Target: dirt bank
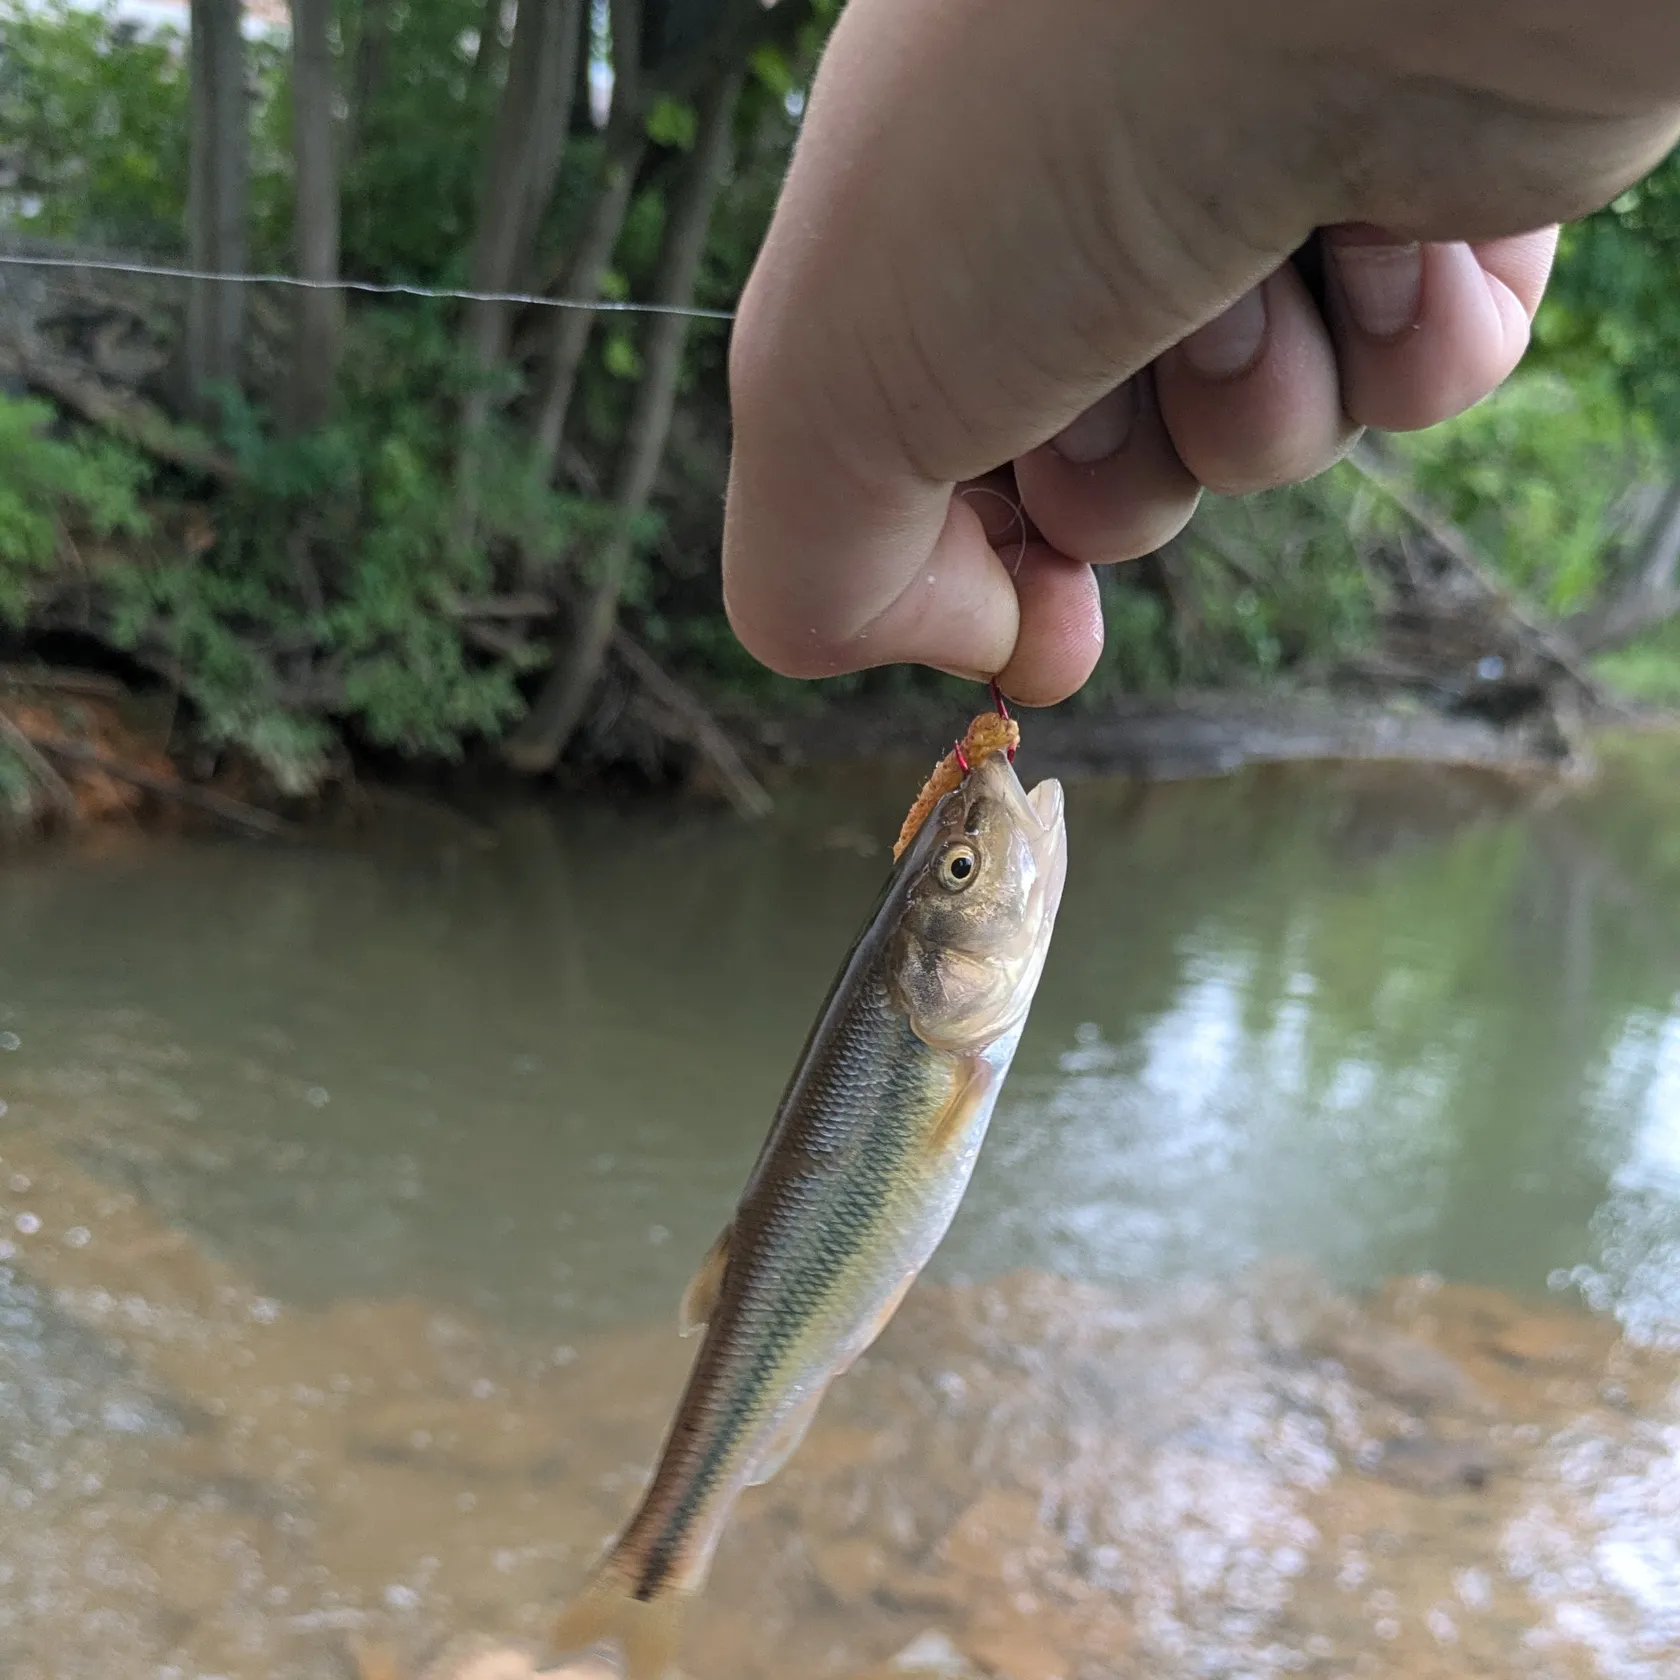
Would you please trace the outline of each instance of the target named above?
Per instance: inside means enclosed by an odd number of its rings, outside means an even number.
[[[183,767],[168,756],[171,714],[158,696],[135,697],[104,676],[0,670],[0,836],[63,835],[106,821],[169,827],[210,825],[237,834],[271,837],[322,822],[353,822],[384,804],[421,794],[443,806],[496,804],[553,791],[513,776],[490,754],[453,766],[369,764],[309,807],[278,806],[251,769],[230,761]],[[1164,701],[1120,697],[1094,709],[1074,704],[1024,715],[1035,771],[1069,778],[1112,776],[1158,781],[1218,776],[1249,765],[1319,761],[1393,762],[1479,769],[1507,776],[1585,779],[1595,767],[1591,732],[1560,734],[1551,716],[1501,725],[1480,716],[1446,714],[1411,701],[1314,692],[1184,694]],[[916,774],[985,699],[979,689],[949,701],[843,702],[779,721],[737,716],[729,725],[750,769],[770,784],[809,765],[876,762]],[[665,788],[709,800],[722,796],[706,761],[669,765]],[[584,796],[617,785],[598,769],[583,777],[561,774],[564,793]],[[630,779],[648,785],[645,766]]]
[[[1119,697],[1088,708],[1077,703],[1023,714],[1023,730],[1042,771],[1061,776],[1120,775],[1146,780],[1169,780],[1222,775],[1252,764],[1340,760],[1421,763],[1519,773],[1555,774],[1586,769],[1587,737],[1562,737],[1549,716],[1501,724],[1473,714],[1452,715],[1404,698],[1375,698],[1325,691],[1187,692],[1168,698]],[[793,762],[830,762],[864,758],[921,758],[961,714],[962,701],[943,711],[922,702],[846,706],[764,729],[769,748]],[[971,698],[976,710],[986,702],[978,687]]]

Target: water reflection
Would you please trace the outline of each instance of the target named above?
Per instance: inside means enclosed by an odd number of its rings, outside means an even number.
[[[166,1209],[242,1256],[278,1293],[313,1297],[420,1282],[438,1297],[577,1328],[660,1312],[729,1205],[830,971],[885,861],[859,853],[893,808],[873,789],[812,795],[771,832],[667,816],[510,820],[492,850],[406,840],[280,857],[221,846],[42,861],[0,879],[0,1009],[17,1048],[0,1056],[0,1101],[40,1101],[107,1151]],[[1503,791],[1460,778],[1270,773],[1213,786],[1073,794],[1074,871],[1054,958],[978,1179],[941,1264],[947,1276],[1022,1265],[1120,1284],[1227,1273],[1268,1254],[1297,1253],[1346,1283],[1424,1269],[1537,1294],[1560,1271],[1574,1274],[1652,1335],[1676,1315],[1676,1186],[1661,1164],[1674,1130],[1680,942],[1659,829],[1629,820],[1648,784],[1621,776],[1585,805],[1511,811]]]
[[[1632,1334],[1680,1348],[1680,1000],[1677,996],[1673,1013],[1634,1012],[1607,1057],[1589,1110],[1609,1190],[1593,1221],[1599,1248],[1598,1264],[1577,1267],[1570,1278],[1599,1310],[1613,1311]]]

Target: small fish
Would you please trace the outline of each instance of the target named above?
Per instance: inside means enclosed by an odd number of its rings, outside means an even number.
[[[1065,831],[1061,787],[1048,779],[1026,794],[1004,752],[975,763],[938,801],[905,848],[818,1016],[732,1220],[706,1256],[680,1304],[681,1331],[705,1333],[656,1468],[637,1511],[556,1628],[553,1646],[566,1653],[615,1639],[629,1680],[664,1680],[675,1658],[684,1610],[702,1585],[733,1507],[743,1490],[772,1478],[800,1444],[827,1389],[876,1339],[943,1238],[961,1201],[1040,978],[1065,880]]]

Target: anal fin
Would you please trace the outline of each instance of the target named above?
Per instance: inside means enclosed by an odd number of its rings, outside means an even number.
[[[854,1350],[835,1370],[836,1377],[848,1372],[857,1359],[862,1357],[881,1335],[902,1304],[920,1274],[913,1271],[907,1275],[856,1339]]]
[[[826,1392],[825,1384],[799,1403],[778,1428],[746,1481],[746,1486],[760,1486],[774,1478],[797,1450],[810,1428]]]

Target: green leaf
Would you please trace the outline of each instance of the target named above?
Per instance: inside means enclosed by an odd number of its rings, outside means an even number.
[[[658,145],[686,151],[692,149],[697,133],[697,115],[693,107],[666,96],[660,96],[649,111],[645,123],[646,132],[651,140]]]
[[[796,83],[791,67],[783,50],[773,43],[763,43],[754,50],[748,59],[753,76],[771,93],[779,99],[784,99],[794,90]]]
[[[640,377],[643,365],[639,351],[626,332],[614,332],[607,339],[603,349],[603,362],[607,370],[616,378],[624,380],[635,380]]]

